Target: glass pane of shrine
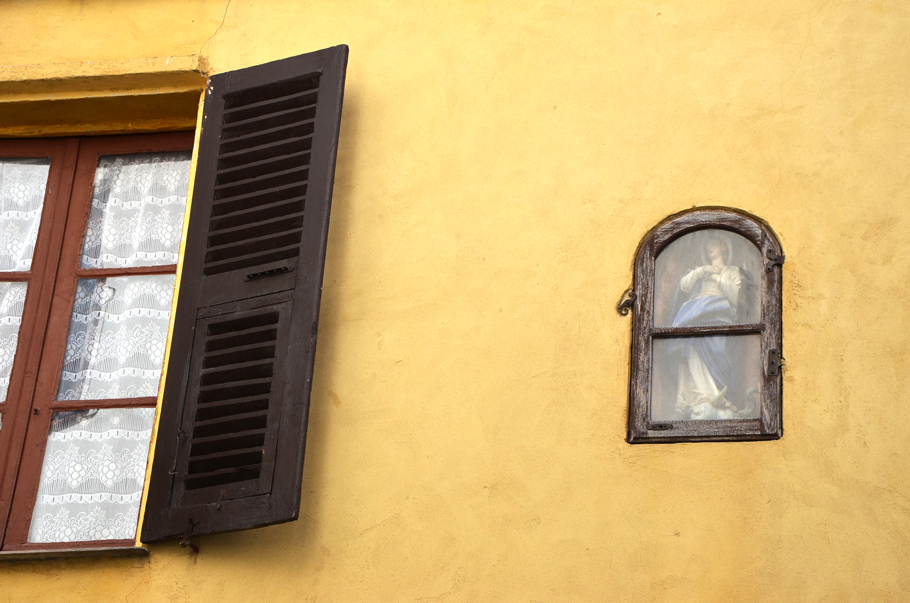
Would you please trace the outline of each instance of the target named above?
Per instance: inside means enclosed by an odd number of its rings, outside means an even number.
[[[668,338],[654,339],[653,346],[651,401],[651,421],[752,419],[760,416],[762,369],[760,358],[761,336],[757,334]]]
[[[759,249],[742,235],[719,229],[705,229],[683,235],[664,248],[655,260],[654,312],[653,323],[655,327],[716,326],[734,324],[752,324],[760,321],[760,294],[762,261]]]

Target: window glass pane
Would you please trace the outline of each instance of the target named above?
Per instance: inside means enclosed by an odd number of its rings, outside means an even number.
[[[26,271],[30,268],[38,231],[51,159],[0,159],[0,271]]]
[[[674,327],[756,323],[760,321],[760,290],[762,262],[759,249],[746,238],[736,233],[718,229],[706,229],[684,235],[667,246],[657,257],[655,262],[654,327]]]
[[[154,421],[155,408],[99,409],[56,412],[53,416],[27,542],[70,542],[134,538],[145,475],[151,432]]]
[[[174,275],[116,277],[79,280],[67,340],[64,362],[56,400],[85,400],[157,396],[161,373],[175,279]]]
[[[96,173],[90,213],[84,238],[81,260],[81,268],[108,268],[176,264],[178,255],[188,189],[191,153],[187,152],[152,153],[100,157]]]
[[[653,340],[651,419],[655,421],[740,419],[758,418],[760,409],[762,372],[760,359],[761,335],[716,336],[660,339]]]
[[[27,284],[23,282],[0,282],[0,402],[5,401],[7,395],[13,363],[16,351],[27,289]]]

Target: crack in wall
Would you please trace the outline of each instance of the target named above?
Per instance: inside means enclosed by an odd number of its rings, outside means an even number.
[[[203,51],[213,38],[218,34],[225,24],[227,14],[232,0],[228,0],[225,7],[221,22],[214,32],[205,40],[197,54],[199,55],[199,67],[207,76],[209,71],[208,62],[203,56]]]

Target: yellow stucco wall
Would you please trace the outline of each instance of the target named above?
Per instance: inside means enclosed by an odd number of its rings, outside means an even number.
[[[351,49],[324,289],[300,522],[247,532],[200,538],[198,557],[172,542],[152,546],[149,558],[36,561],[0,564],[0,601],[694,601],[910,601],[910,429],[908,350],[910,341],[910,5],[894,1],[632,2],[340,2],[86,1],[3,2],[0,62],[7,71],[58,77],[92,74],[89,60],[117,66],[152,57],[196,56],[203,69],[216,73],[346,42]],[[750,211],[772,224],[788,257],[784,270],[784,438],[775,442],[633,446],[625,444],[630,325],[613,307],[630,280],[633,251],[646,231],[670,213],[698,205],[726,205]]]

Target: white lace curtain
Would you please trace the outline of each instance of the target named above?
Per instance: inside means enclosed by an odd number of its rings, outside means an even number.
[[[96,173],[90,213],[84,239],[81,261],[82,268],[109,268],[171,264],[177,263],[184,214],[186,205],[190,166],[190,152],[174,152],[101,157]]]
[[[23,282],[0,282],[0,402],[4,401],[7,395],[14,358],[17,346],[27,288],[27,284]]]
[[[33,543],[90,541],[94,540],[131,539],[135,536],[155,410],[150,408],[67,411],[55,413],[50,429],[37,498],[30,525],[28,541]]]
[[[0,271],[26,271],[30,269],[42,211],[51,159],[40,158],[36,159],[5,159],[0,162]],[[6,399],[21,323],[27,286],[25,282],[0,282],[0,403]]]
[[[0,271],[24,271],[30,268],[32,258],[37,237],[50,165],[50,159],[6,159],[0,162]]]
[[[57,399],[63,400],[112,399],[157,396],[164,355],[175,278],[172,274],[151,276],[134,276],[79,280],[67,340]]]
[[[29,542],[71,542],[134,538],[155,412],[153,408],[113,409],[55,412],[48,440],[29,536]],[[157,396],[160,381],[175,279],[174,275],[138,275],[78,280],[57,395],[57,400],[92,400]],[[83,242],[82,268],[115,268],[177,264],[188,186],[190,153],[156,153],[150,154],[102,157],[97,168],[91,210]]]

